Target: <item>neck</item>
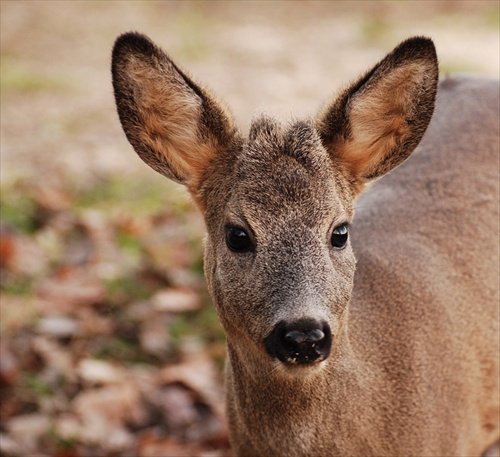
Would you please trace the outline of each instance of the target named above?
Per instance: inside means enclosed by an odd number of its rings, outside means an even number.
[[[239,444],[248,440],[247,448],[257,455],[303,455],[320,455],[328,450],[329,455],[347,455],[357,448],[346,448],[345,443],[352,443],[348,436],[353,434],[352,426],[362,427],[365,422],[367,427],[373,416],[353,405],[353,398],[358,402],[375,387],[373,374],[368,371],[368,364],[361,363],[354,353],[349,340],[348,327],[345,322],[336,338],[330,357],[318,367],[289,369],[270,361],[263,352],[249,345],[228,343],[229,358],[227,375],[228,411],[234,441]],[[334,436],[325,436],[325,424],[336,424]],[[359,415],[365,416],[360,420]]]

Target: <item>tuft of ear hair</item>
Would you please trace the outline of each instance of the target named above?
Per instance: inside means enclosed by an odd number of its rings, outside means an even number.
[[[403,42],[361,78],[342,92],[318,117],[317,125],[323,144],[329,152],[333,159],[343,164],[350,173],[357,192],[361,191],[366,183],[383,175],[402,163],[417,146],[426,130],[433,114],[438,80],[438,62],[435,48],[432,40],[422,37],[414,37]]]
[[[194,194],[202,175],[218,152],[228,148],[236,135],[236,131],[231,118],[226,111],[208,92],[197,85],[171,61],[167,55],[144,35],[137,33],[127,33],[117,37],[112,54],[112,76],[116,103],[120,121],[129,141],[143,161],[156,171],[176,181],[187,185]]]

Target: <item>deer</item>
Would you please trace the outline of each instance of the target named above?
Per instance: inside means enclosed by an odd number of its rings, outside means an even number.
[[[285,123],[264,113],[253,120],[247,137],[241,133],[226,106],[173,62],[167,53],[139,32],[127,32],[116,39],[112,54],[112,79],[118,115],[127,138],[141,159],[155,171],[186,187],[205,222],[204,266],[207,287],[228,341],[225,375],[226,409],[231,446],[237,456],[341,457],[394,456],[481,456],[500,439],[499,334],[499,83],[495,78],[461,75],[439,77],[438,60],[433,40],[419,35],[403,41],[361,77],[345,87],[313,118]]]

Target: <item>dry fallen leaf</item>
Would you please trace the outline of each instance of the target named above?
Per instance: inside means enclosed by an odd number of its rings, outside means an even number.
[[[91,306],[100,303],[105,295],[105,289],[101,281],[89,270],[85,268],[69,268],[60,271],[57,275],[41,280],[36,289],[40,311],[45,313],[50,311],[69,312],[74,311],[83,306]]]
[[[53,314],[46,316],[39,319],[35,328],[38,333],[57,338],[67,338],[75,336],[80,333],[80,323],[74,318],[58,314]]]
[[[13,438],[9,435],[5,433],[0,432],[0,454],[6,456],[13,455],[17,456],[23,454],[24,450],[22,446]]]
[[[33,351],[40,356],[43,360],[47,369],[63,375],[70,381],[75,381],[76,379],[74,368],[74,365],[71,354],[67,349],[55,341],[45,336],[40,335],[33,338],[31,343]]]
[[[18,379],[20,375],[19,366],[19,361],[15,354],[11,351],[2,340],[0,343],[0,385],[11,385],[15,383]]]
[[[117,451],[131,447],[135,441],[133,435],[127,428],[128,423],[139,427],[147,421],[147,415],[143,405],[139,389],[134,382],[127,382],[84,391],[77,395],[72,404],[72,411],[81,423],[82,428],[81,437],[85,442],[100,446],[107,451]]]
[[[151,299],[154,308],[159,311],[176,313],[179,312],[193,311],[199,309],[201,306],[201,302],[198,294],[188,289],[172,288],[157,291]]]
[[[149,315],[146,319],[142,321],[139,333],[139,339],[142,349],[147,352],[156,356],[163,357],[167,354],[169,347],[169,337],[167,331],[168,316],[162,313],[154,312]]]
[[[12,231],[9,231],[8,229],[1,227],[0,230],[0,268],[7,268],[12,262],[13,256],[14,258],[16,248],[14,238],[15,236]]]
[[[0,266],[16,275],[37,276],[46,272],[48,268],[48,264],[49,260],[42,248],[31,238],[3,228],[0,232],[0,245],[1,261]]]
[[[154,224],[151,230],[146,233],[142,238],[145,249],[156,268],[167,272],[173,268],[185,268],[189,267],[190,261],[190,252],[186,237],[186,233],[176,220],[170,217],[162,215],[158,220],[153,221]]]
[[[66,192],[68,191],[61,186],[36,185],[36,191],[32,191],[33,198],[38,205],[45,210],[51,212],[61,212],[69,209],[71,202],[70,195]]]
[[[201,400],[211,407],[221,418],[223,415],[224,405],[224,398],[220,378],[213,361],[199,348],[194,347],[190,349],[192,352],[186,355],[184,359],[181,363],[167,366],[159,372],[159,379],[165,384],[173,384],[178,383],[186,386],[197,394]]]
[[[120,256],[114,233],[113,228],[105,214],[96,210],[85,210],[80,217],[80,223],[87,231],[90,239],[94,248],[93,253],[95,257],[95,261],[116,261]]]
[[[82,432],[81,427],[81,423],[78,419],[76,415],[68,413],[64,413],[57,417],[54,424],[55,433],[62,439],[67,440],[77,440],[81,438]]]
[[[164,438],[156,437],[151,433],[144,433],[139,437],[138,450],[138,457],[197,457],[202,455],[202,448],[196,445],[181,443],[171,438]]]
[[[159,396],[159,403],[162,408],[162,413],[169,428],[175,436],[191,442],[204,442],[226,436],[227,432],[224,416],[224,399],[219,375],[212,360],[206,356],[199,346],[193,344],[188,351],[185,347],[184,360],[180,363],[167,366],[158,373],[158,381],[163,387]]]
[[[17,416],[9,420],[5,425],[11,439],[20,446],[23,452],[23,455],[32,455],[38,450],[39,442],[49,431],[52,425],[52,421],[47,415],[38,413],[31,413]]]
[[[75,314],[78,316],[81,334],[86,336],[88,338],[95,336],[111,336],[115,328],[115,322],[112,316],[103,316],[95,312],[92,308],[86,307],[81,307],[76,310]]]
[[[0,326],[3,332],[9,332],[9,336],[16,333],[25,326],[32,325],[39,313],[36,299],[30,296],[23,296],[11,295],[0,291],[0,315],[1,313]]]
[[[78,363],[77,371],[80,378],[85,382],[89,384],[114,384],[123,382],[127,379],[127,374],[125,370],[117,365],[107,361],[92,359],[83,359]]]

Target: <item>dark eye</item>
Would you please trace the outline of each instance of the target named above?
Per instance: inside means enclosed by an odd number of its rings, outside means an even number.
[[[345,223],[340,225],[334,229],[332,234],[331,241],[332,246],[336,249],[342,249],[346,246],[348,238],[348,224]]]
[[[226,228],[226,243],[231,251],[240,253],[249,251],[252,247],[252,243],[250,238],[248,234],[242,229],[237,227],[232,227],[230,226]]]

